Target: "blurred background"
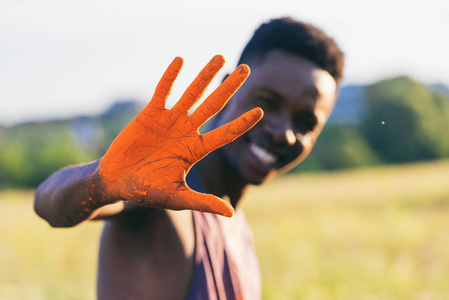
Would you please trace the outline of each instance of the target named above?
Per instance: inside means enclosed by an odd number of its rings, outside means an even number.
[[[425,1],[385,0],[369,3],[354,0],[278,1],[271,3],[228,1],[217,4],[204,1],[165,1],[156,4],[146,1],[63,1],[0,0],[0,266],[0,299],[94,299],[96,258],[101,223],[92,223],[65,230],[52,229],[32,211],[33,189],[54,171],[66,165],[87,162],[100,157],[116,135],[150,98],[161,75],[175,56],[182,56],[186,62],[167,105],[172,106],[194,77],[214,54],[223,54],[227,62],[209,89],[216,87],[224,76],[235,68],[241,51],[257,26],[271,18],[289,16],[311,23],[323,29],[338,42],[346,55],[345,75],[336,107],[312,154],[290,173],[264,186],[251,189],[244,203],[254,234],[261,262],[264,287],[264,299],[447,299],[449,276],[449,146],[449,41],[449,5],[441,0]]]

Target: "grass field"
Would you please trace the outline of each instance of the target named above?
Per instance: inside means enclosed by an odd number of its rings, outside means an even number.
[[[449,161],[432,163],[340,172],[284,176],[262,187],[252,187],[242,203],[252,226],[262,270],[264,299],[367,299],[405,299],[409,300],[449,299]],[[94,299],[97,252],[101,223],[92,222],[70,229],[52,229],[35,215],[32,209],[32,191],[0,191],[0,299]]]

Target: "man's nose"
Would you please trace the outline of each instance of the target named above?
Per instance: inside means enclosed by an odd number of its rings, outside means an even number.
[[[277,144],[286,144],[290,146],[295,145],[297,138],[292,128],[291,121],[287,118],[281,118],[283,119],[274,120],[267,125],[267,129],[272,137],[273,141]]]

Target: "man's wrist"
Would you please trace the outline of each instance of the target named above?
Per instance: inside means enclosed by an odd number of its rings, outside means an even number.
[[[112,204],[123,199],[118,195],[117,190],[114,186],[107,182],[107,180],[99,173],[99,169],[98,165],[99,161],[97,161],[95,169],[87,181],[87,199],[82,203],[86,212],[92,212],[97,209],[106,205]]]

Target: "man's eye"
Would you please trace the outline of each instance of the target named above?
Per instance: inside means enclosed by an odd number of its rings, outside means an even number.
[[[278,107],[277,103],[273,100],[269,98],[263,97],[258,97],[257,100],[258,104],[262,109],[269,110],[274,110],[278,108]]]
[[[316,126],[316,122],[309,118],[299,118],[295,120],[295,124],[296,130],[300,131],[301,132],[309,132],[314,130]]]

